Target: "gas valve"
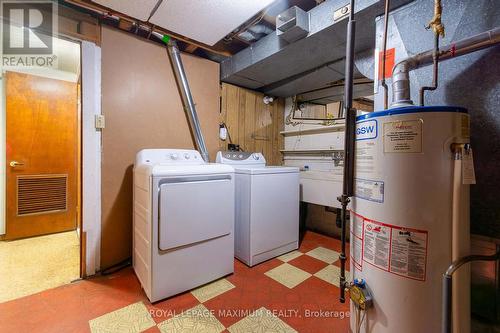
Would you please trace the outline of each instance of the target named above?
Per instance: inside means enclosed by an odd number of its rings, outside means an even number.
[[[372,297],[371,293],[368,288],[364,279],[358,279],[360,278],[354,280],[349,287],[349,291],[350,297],[352,301],[357,308],[361,310],[365,310],[372,306]]]

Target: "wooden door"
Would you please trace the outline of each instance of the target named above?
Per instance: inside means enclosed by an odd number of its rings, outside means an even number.
[[[7,143],[6,166],[6,234],[4,239],[15,239],[72,230],[76,228],[77,215],[78,153],[78,134],[77,84],[69,82],[26,74],[7,72],[5,76],[6,106],[6,139]]]

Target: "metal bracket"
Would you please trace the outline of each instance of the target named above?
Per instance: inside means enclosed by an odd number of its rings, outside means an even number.
[[[351,9],[349,4],[346,5],[336,10],[333,17],[334,22],[336,22],[344,18],[348,17],[348,14],[349,16]]]

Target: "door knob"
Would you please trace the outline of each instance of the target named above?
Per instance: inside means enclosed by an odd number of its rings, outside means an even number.
[[[16,161],[12,161],[9,163],[11,167],[24,166],[24,163]]]

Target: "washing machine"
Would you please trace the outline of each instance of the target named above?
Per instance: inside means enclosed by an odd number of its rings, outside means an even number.
[[[235,181],[234,168],[229,165],[205,163],[199,152],[194,150],[146,149],[137,154],[134,170],[133,241],[133,268],[148,298],[153,302],[181,293],[232,273],[234,269],[234,239]]]
[[[262,153],[227,152],[218,152],[216,161],[221,164],[233,166],[235,170],[236,192],[235,245],[235,257],[249,266],[253,266],[264,261],[299,248],[299,169],[294,167],[282,167],[266,166],[266,161]]]

